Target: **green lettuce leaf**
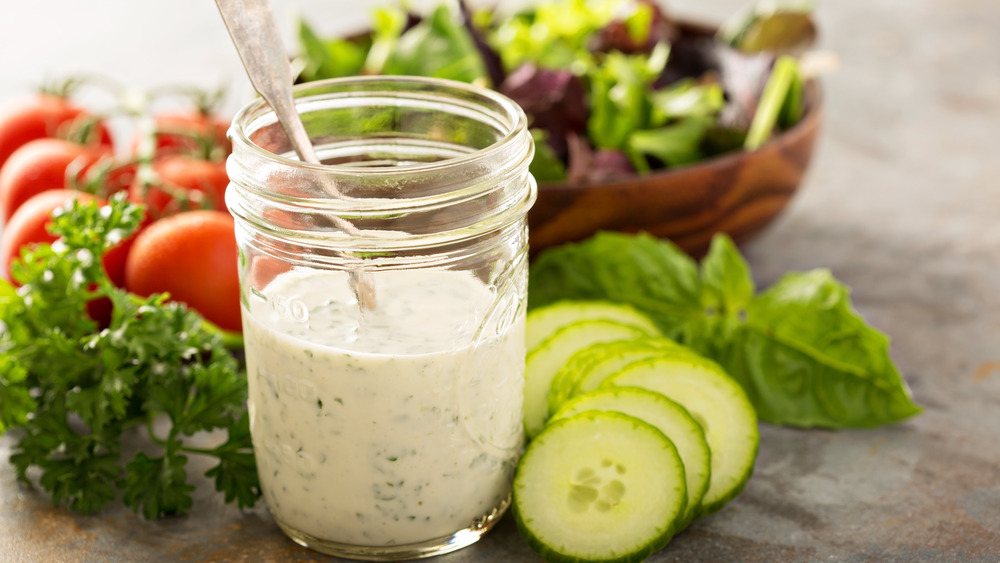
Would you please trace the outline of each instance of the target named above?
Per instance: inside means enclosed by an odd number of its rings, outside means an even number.
[[[372,43],[364,64],[364,71],[369,74],[377,74],[381,73],[388,57],[395,47],[406,26],[408,16],[406,11],[399,6],[388,5],[378,7],[373,11],[371,37]]]
[[[306,21],[299,20],[298,39],[303,53],[300,59],[304,65],[300,75],[301,81],[309,81],[355,75],[361,72],[368,56],[369,40],[353,41],[347,39],[337,38],[326,40],[319,37]]]
[[[725,107],[725,96],[722,86],[717,82],[702,83],[691,78],[678,81],[668,86],[652,92],[650,96],[654,111],[654,124],[662,124],[672,119],[688,117],[715,117]]]
[[[473,39],[461,21],[460,16],[445,4],[437,8],[426,18],[400,36],[393,50],[389,53],[381,70],[382,75],[414,75],[488,84],[489,78],[483,59]]]
[[[696,162],[704,158],[701,146],[701,141],[714,123],[714,119],[707,117],[689,117],[665,126],[654,129],[633,131],[628,137],[627,148],[632,151],[652,156],[656,158],[668,166],[675,167]]]
[[[866,324],[850,303],[848,289],[824,270],[789,274],[771,288],[756,295],[749,267],[727,235],[717,235],[699,270],[694,261],[671,243],[645,234],[604,233],[582,242],[543,251],[532,265],[529,280],[529,309],[564,299],[599,299],[630,304],[648,314],[667,335],[719,363],[743,386],[764,422],[801,427],[870,427],[902,421],[921,411],[890,358],[888,337]]]
[[[591,114],[587,123],[588,136],[597,149],[626,149],[631,132],[652,126],[653,107],[650,98],[653,83],[662,72],[670,50],[664,45],[650,56],[640,55],[627,55],[617,52],[608,53],[603,60],[593,62],[587,73],[590,86]]]
[[[535,150],[532,161],[529,166],[529,171],[537,182],[541,183],[548,182],[557,182],[566,181],[567,173],[565,165],[555,152],[546,142],[547,132],[540,129],[531,129]]]
[[[542,2],[518,13],[500,20],[496,28],[491,34],[490,43],[498,52],[506,68],[515,68],[529,62],[541,67],[551,69],[569,68],[575,63],[590,61],[588,46],[594,34],[608,23],[613,18],[615,7],[620,4],[620,0],[561,0],[552,2]]]

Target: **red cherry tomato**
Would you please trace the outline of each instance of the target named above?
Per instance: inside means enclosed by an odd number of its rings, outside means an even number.
[[[66,127],[79,117],[87,117],[87,112],[82,108],[75,105],[67,98],[46,94],[40,94],[31,98],[9,102],[0,109],[0,167],[17,148],[34,139],[57,136]],[[97,123],[97,143],[112,146],[112,138],[106,126],[102,123]]]
[[[12,153],[0,171],[0,220],[6,222],[19,207],[32,196],[47,190],[73,188],[66,183],[69,175],[80,181],[90,167],[103,158],[112,159],[113,155],[111,148],[103,145],[86,146],[58,138],[42,138],[33,140],[23,145]]]
[[[223,329],[231,331],[241,331],[240,291],[237,261],[237,250],[233,217],[227,213],[214,210],[198,210],[177,214],[154,222],[137,236],[126,260],[125,288],[144,297],[154,293],[169,292],[172,300],[184,303],[201,314],[205,319]]]
[[[7,280],[11,279],[11,264],[15,258],[19,257],[22,248],[31,244],[54,242],[58,238],[47,230],[53,211],[70,200],[95,201],[104,204],[104,200],[90,194],[74,190],[57,189],[44,191],[32,197],[24,203],[5,225],[0,240],[0,270]],[[109,250],[102,259],[105,270],[113,283],[120,287],[124,287],[126,257],[135,235]]]
[[[0,271],[5,278],[12,281],[11,266],[14,260],[20,257],[22,249],[31,245],[53,242],[58,238],[47,230],[53,210],[74,199],[85,201],[97,201],[103,205],[104,200],[87,193],[74,190],[58,189],[45,191],[33,196],[18,209],[4,227],[0,245]],[[134,235],[106,252],[102,259],[102,264],[111,281],[118,287],[124,287],[126,258],[135,237]],[[92,300],[88,304],[88,314],[104,328],[110,323],[111,313],[111,301],[105,298]]]
[[[247,282],[249,286],[257,290],[262,290],[268,285],[279,275],[291,270],[292,264],[267,254],[249,253],[247,257]],[[263,211],[263,218],[269,223],[279,227],[288,228],[295,228],[301,226],[301,221],[296,221],[293,215],[285,210],[277,209],[269,209]],[[261,241],[261,235],[253,234],[254,241],[253,245],[276,247],[280,252],[294,253],[289,244],[269,240],[265,242]]]
[[[129,198],[132,202],[146,204],[152,217],[161,217],[195,209],[213,209],[226,212],[225,194],[229,181],[224,161],[215,161],[205,160],[182,154],[174,154],[157,159],[153,165],[157,180],[154,185],[143,185],[142,178],[137,176],[129,190]]]
[[[291,270],[292,265],[270,256],[262,255],[258,255],[250,259],[248,270],[248,274],[250,281],[255,288],[263,289],[269,284],[279,275]]]
[[[155,126],[154,133],[156,154],[163,155],[179,153],[204,157],[213,153],[217,149],[216,157],[226,157],[231,151],[231,144],[227,136],[230,121],[221,117],[196,111],[194,112],[177,112],[165,113],[155,116]],[[137,137],[133,145],[133,152],[137,151],[140,141]]]

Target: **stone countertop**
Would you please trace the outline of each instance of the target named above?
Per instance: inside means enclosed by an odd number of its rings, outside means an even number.
[[[694,523],[650,561],[1000,561],[1000,157],[1000,4],[992,0],[938,1],[844,0],[820,3],[821,46],[840,55],[841,69],[824,78],[825,120],[817,152],[803,189],[783,215],[745,249],[759,287],[766,287],[787,271],[826,267],[851,288],[859,314],[892,338],[891,354],[926,412],[900,425],[865,431],[796,430],[763,425],[756,471],[743,494],[718,513]],[[41,493],[15,483],[7,458],[13,441],[0,438],[0,561],[334,561],[294,545],[273,524],[263,507],[245,513],[221,504],[206,481],[198,485],[195,515],[147,523],[119,506],[87,518],[50,505]],[[117,77],[140,86],[156,77],[201,82],[224,71],[241,82],[237,58],[226,41],[212,6],[176,8],[196,12],[185,31],[201,50],[193,60],[183,44],[125,48],[134,31],[106,34],[126,41],[101,47],[78,30],[42,31],[42,3],[13,7],[15,17],[0,18],[0,94],[7,97],[52,73],[112,64],[111,48],[131,61],[165,59],[158,71],[128,67]],[[506,518],[477,545],[434,560],[443,563],[514,562],[539,560],[518,535],[511,519]],[[673,2],[681,14],[719,18],[745,4],[730,0],[712,2],[709,13],[695,0]],[[115,2],[131,10],[113,17],[108,31],[133,25],[151,3]],[[313,2],[283,2],[275,6],[289,13],[299,3],[311,18],[332,9]],[[35,32],[47,36],[32,56],[18,54],[17,45],[34,44]],[[172,12],[163,26],[182,25],[188,15]],[[68,27],[70,15],[48,7],[45,11]]]

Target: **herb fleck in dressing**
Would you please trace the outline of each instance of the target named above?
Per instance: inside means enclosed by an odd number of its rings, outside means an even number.
[[[496,297],[468,272],[410,270],[377,273],[378,307],[362,316],[343,272],[289,272],[278,277],[259,295],[251,295],[244,316],[251,425],[262,489],[272,516],[285,526],[321,540],[363,546],[406,545],[444,537],[466,528],[505,502],[522,441],[521,418],[524,359],[524,315],[519,311],[513,322],[498,321],[512,316],[490,311]]]

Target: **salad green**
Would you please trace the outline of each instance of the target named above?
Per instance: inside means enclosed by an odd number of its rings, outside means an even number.
[[[350,37],[320,38],[306,20],[299,23],[300,82],[358,74],[404,74],[460,80],[493,88],[513,98],[528,114],[538,149],[531,170],[541,182],[586,182],[686,165],[733,150],[755,149],[775,133],[793,126],[804,115],[803,89],[796,56],[812,41],[811,7],[800,2],[785,7],[781,2],[740,14],[715,36],[683,25],[650,0],[546,0],[514,12],[492,9],[473,9],[463,2],[443,2],[424,14],[397,5],[376,8],[369,31]]]

